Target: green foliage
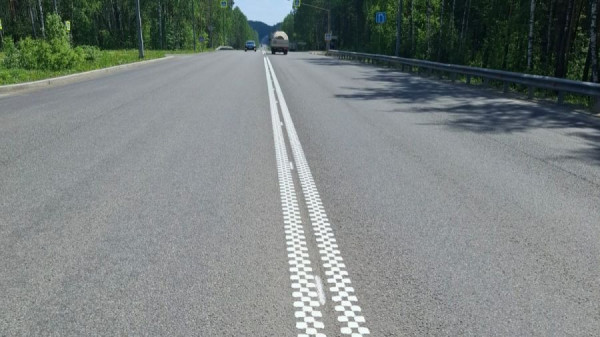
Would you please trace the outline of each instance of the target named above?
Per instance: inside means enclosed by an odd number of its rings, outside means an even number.
[[[69,41],[68,34],[66,30],[66,26],[62,23],[61,18],[58,14],[49,14],[46,18],[45,22],[46,22],[45,26],[46,32],[46,39],[49,41],[57,40],[64,41]]]
[[[54,14],[46,16],[47,40],[35,39],[27,37],[19,41],[16,46],[12,43],[12,39],[6,43],[6,56],[4,60],[5,67],[10,68],[20,68],[28,70],[46,70],[57,71],[69,69],[78,65],[83,59],[83,55],[74,50],[70,45],[69,38],[59,16]]]
[[[51,70],[35,69],[29,70],[21,68],[6,68],[0,67],[0,85],[17,83],[37,80],[69,74],[77,72],[86,71],[113,66],[128,63],[139,61],[137,50],[129,49],[131,50],[121,50],[97,51],[96,59],[93,61],[83,61],[73,68],[62,70]],[[150,50],[146,52],[146,58],[149,59],[164,57],[165,51],[156,51]]]
[[[4,38],[4,51],[5,55],[3,61],[4,67],[9,68],[19,68],[20,52],[16,47],[11,36],[9,36]]]
[[[591,76],[588,53],[590,34],[590,0],[536,0],[533,29],[533,69],[527,70],[527,51],[531,0],[400,0],[402,22],[400,36],[400,56],[450,63],[470,65],[553,76],[564,76],[574,80]],[[325,8],[331,8],[331,26],[333,34],[339,36],[335,43],[338,49],[395,55],[396,39],[396,23],[399,0],[312,0],[310,4]],[[308,49],[325,49],[323,36],[327,29],[327,15],[325,11],[302,5],[283,20],[282,28],[297,42],[305,42]],[[374,18],[377,11],[387,12],[387,23],[376,24]],[[596,35],[600,46],[600,34]],[[567,26],[567,16],[571,20]]]
[[[43,68],[39,66],[41,60],[47,59],[49,51],[48,44],[44,41],[38,40],[34,40],[28,37],[24,39],[19,41],[17,45],[17,49],[19,50],[19,58],[17,63],[20,68],[31,70],[32,69],[40,69]],[[45,55],[40,55],[41,52]]]
[[[95,46],[91,46],[83,45],[84,46],[79,46],[75,48],[76,53],[82,56],[84,60],[89,62],[93,62],[100,58],[101,54],[101,52],[99,48]]]
[[[535,0],[533,51],[533,68],[527,70],[527,50],[531,0],[400,0],[402,23],[400,38],[400,56],[525,72],[576,79],[591,78],[591,59],[588,55],[591,15],[590,0]],[[260,39],[248,24],[247,18],[238,7],[221,9],[218,0],[150,0],[140,1],[144,41],[147,49],[192,49],[194,44],[194,34],[205,37],[204,48],[215,47],[223,43],[240,49],[246,39]],[[309,0],[312,5],[331,9],[331,29],[338,38],[335,42],[336,49],[394,54],[399,0]],[[70,1],[58,1],[58,11],[71,21],[72,44],[96,46],[103,49],[132,49],[137,47],[137,32],[135,0],[76,0]],[[41,0],[47,14],[45,24],[46,42],[50,47],[50,52],[62,55],[60,60],[44,56],[34,62],[30,51],[48,53],[48,46],[40,42],[26,42],[25,60],[27,65],[55,69],[76,63],[79,52],[68,53],[65,42],[54,43],[68,37],[60,16],[53,14],[51,1]],[[327,29],[327,11],[301,5],[283,20],[282,27],[294,42],[304,42],[307,49],[325,49],[323,37]],[[3,19],[4,33],[19,41],[29,37],[34,41],[42,37],[40,17],[36,1],[0,1],[0,15]],[[3,63],[15,67],[19,66],[20,51],[15,47]],[[386,11],[388,21],[380,26],[374,22],[375,11]],[[591,55],[599,55],[596,49]]]
[[[225,43],[241,48],[240,41],[248,39],[258,39],[255,32],[250,27],[244,14],[238,7],[222,9],[219,0],[153,0],[140,1],[144,44],[147,49],[191,49],[194,45],[194,30],[198,47],[198,36],[205,36],[205,42],[201,47],[206,48]],[[45,35],[48,43],[55,39],[61,40],[65,37],[71,38],[73,46],[90,45],[105,49],[128,49],[137,47],[136,1],[128,0],[92,0],[58,1],[58,13],[64,14],[62,18],[53,13],[52,3],[46,0],[40,1],[47,15],[45,22]],[[0,1],[0,17],[14,19],[3,21],[6,36],[11,35],[18,41],[29,37],[35,40],[42,37],[40,18],[37,1]],[[67,33],[64,24],[65,19],[71,20],[71,37]],[[33,12],[33,22],[29,11]],[[208,28],[213,27],[212,32]]]

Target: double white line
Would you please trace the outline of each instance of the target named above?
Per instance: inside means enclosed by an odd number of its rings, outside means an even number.
[[[331,296],[340,326],[341,334],[356,337],[371,333],[367,327],[349,278],[348,274],[313,178],[292,120],[284,97],[270,60],[265,55],[264,62],[269,96],[282,206],[290,271],[290,277],[292,284],[296,321],[296,327],[301,331],[297,336],[325,336],[319,298],[318,277],[313,274],[295,190],[277,103],[279,104],[299,177],[300,182],[325,273]]]

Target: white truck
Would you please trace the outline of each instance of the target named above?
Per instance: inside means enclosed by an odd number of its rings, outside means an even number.
[[[281,52],[285,55],[287,55],[289,48],[289,41],[288,36],[285,32],[281,31],[276,31],[273,35],[271,39],[270,45],[272,54],[274,54],[277,52]]]

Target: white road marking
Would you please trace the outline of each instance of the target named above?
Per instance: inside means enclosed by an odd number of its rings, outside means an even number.
[[[296,320],[296,328],[303,331],[297,337],[306,337],[310,336],[325,337],[324,333],[320,332],[324,328],[324,324],[321,320],[322,314],[318,309],[320,305],[307,245],[303,227],[301,221],[300,212],[293,181],[289,166],[289,161],[283,133],[280,125],[280,120],[277,106],[275,102],[275,96],[272,90],[272,79],[265,60],[265,68],[267,79],[271,114],[280,190],[288,256],[293,302]]]
[[[319,301],[321,305],[325,305],[326,301],[326,298],[325,293],[323,288],[323,284],[321,278],[317,275],[316,277],[315,275],[315,280],[317,288],[318,293]]]
[[[365,318],[361,314],[362,310],[358,304],[358,298],[354,295],[355,289],[350,286],[351,282],[326,213],[298,137],[280,86],[270,60],[265,57],[276,91],[293,154],[301,185],[319,250],[327,278],[335,308],[338,314],[337,320],[343,325],[340,330],[342,334],[356,337],[370,334],[370,330],[366,327]]]
[[[290,161],[290,169],[293,170],[294,170],[294,167],[293,162]]]

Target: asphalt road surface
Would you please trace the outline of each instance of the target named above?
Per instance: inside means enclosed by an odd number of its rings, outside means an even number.
[[[259,52],[227,51],[174,58],[94,79],[0,98],[0,336],[597,336],[600,329],[600,121],[553,105],[505,98],[494,92],[306,53],[275,55]]]

